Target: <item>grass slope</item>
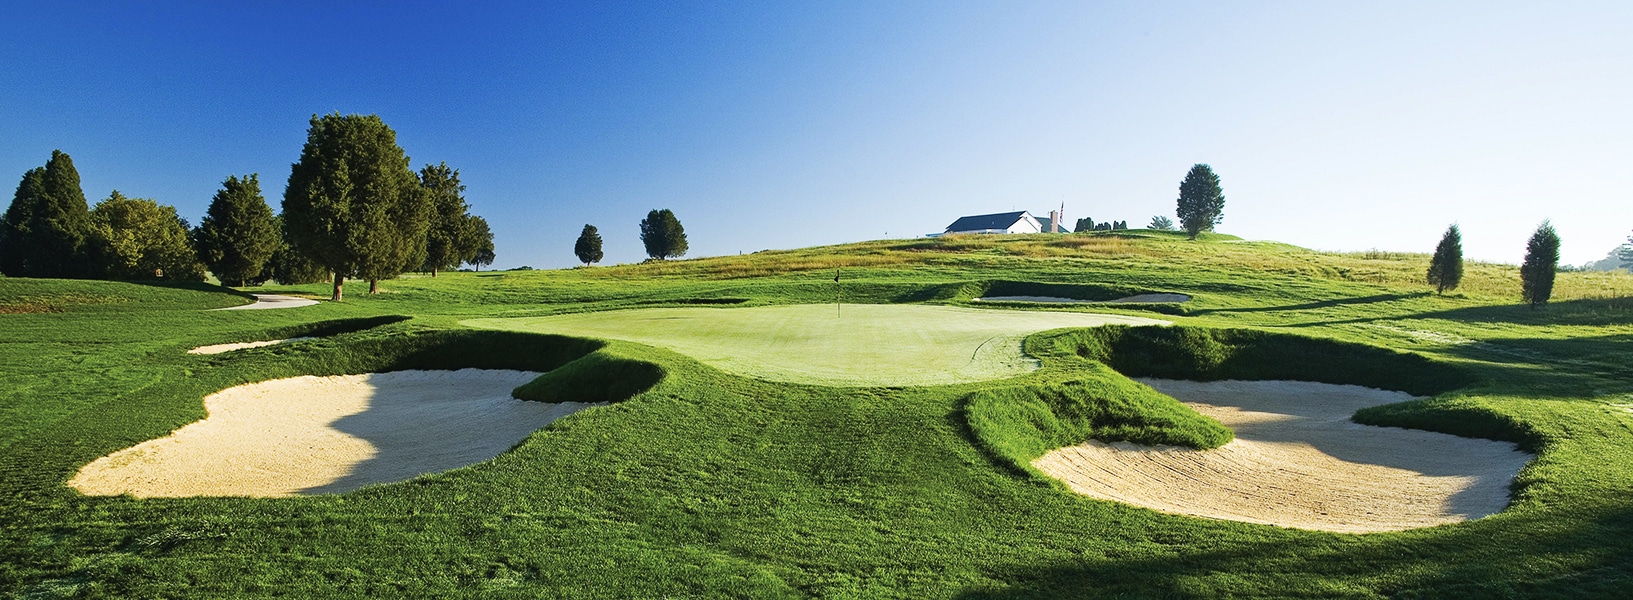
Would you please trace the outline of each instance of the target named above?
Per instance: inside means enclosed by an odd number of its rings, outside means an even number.
[[[246,301],[234,292],[107,283],[0,280],[0,297],[9,305],[57,307],[0,314],[0,593],[18,597],[613,597],[1059,598],[1108,597],[1620,597],[1633,579],[1633,428],[1633,316],[1633,276],[1561,273],[1553,305],[1537,312],[1518,306],[1514,267],[1470,264],[1464,291],[1440,298],[1419,283],[1425,255],[1327,255],[1273,243],[1133,234],[889,241],[742,256],[566,271],[457,274],[383,282],[386,293],[287,311],[204,311]],[[724,302],[750,306],[830,302],[833,268],[844,268],[848,302],[964,304],[996,280],[1186,293],[1195,297],[1171,318],[1188,327],[1258,331],[1393,349],[1462,374],[1459,388],[1428,399],[1366,412],[1364,420],[1524,440],[1540,457],[1519,476],[1511,509],[1488,519],[1403,533],[1337,535],[1187,518],[1074,496],[1023,470],[993,448],[971,429],[972,396],[1011,408],[1035,399],[1050,410],[1047,444],[1116,431],[1212,444],[1206,424],[1127,388],[1078,349],[1092,340],[1120,354],[1129,340],[1075,338],[1057,346],[1066,365],[1000,381],[927,388],[834,388],[764,381],[727,374],[679,353],[626,342],[596,343],[534,335],[460,330],[459,321]],[[504,366],[520,363],[559,370],[628,400],[567,418],[492,461],[440,475],[333,496],[287,499],[131,499],[80,497],[62,484],[81,464],[201,418],[203,395],[235,384],[291,375],[430,366]],[[414,317],[308,342],[204,357],[184,354],[193,345],[269,337],[322,323],[392,315]],[[1252,334],[1210,335],[1222,365],[1255,343]],[[656,366],[609,379],[593,361]],[[645,392],[612,386],[633,376],[656,379]],[[257,291],[322,292],[314,286]]]

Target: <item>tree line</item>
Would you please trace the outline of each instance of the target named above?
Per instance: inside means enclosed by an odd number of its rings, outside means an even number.
[[[368,280],[370,293],[378,292],[378,282],[411,270],[435,273],[464,264],[487,265],[495,260],[492,232],[484,218],[470,214],[458,170],[441,163],[414,172],[392,129],[377,116],[332,114],[311,117],[306,144],[291,171],[279,214],[275,216],[261,192],[258,174],[228,177],[216,193],[198,227],[192,227],[173,208],[150,199],[127,198],[116,191],[92,208],[87,204],[76,168],[68,154],[55,150],[46,165],[25,173],[10,206],[0,218],[0,272],[8,276],[203,281],[206,269],[227,286],[244,286],[272,280],[288,285],[332,280],[332,298],[339,302],[346,278]]]

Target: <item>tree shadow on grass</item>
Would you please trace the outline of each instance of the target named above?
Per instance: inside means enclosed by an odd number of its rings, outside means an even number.
[[[1426,297],[1430,292],[1382,294],[1353,298],[1342,298],[1291,305],[1231,308],[1209,308],[1193,309],[1185,311],[1188,316],[1198,316],[1223,313],[1250,313],[1300,311],[1355,305],[1384,303]]]
[[[1566,516],[1537,509],[1523,514],[1397,534],[1341,535],[1288,539],[1284,536],[1265,536],[1266,541],[1231,543],[1227,534],[1216,539],[1200,530],[1162,550],[1145,549],[1141,558],[1116,558],[1116,547],[1103,559],[1089,559],[1073,564],[1012,564],[988,570],[990,578],[1014,583],[1005,588],[966,591],[960,600],[1056,600],[1102,598],[1332,597],[1444,597],[1448,598],[1565,596],[1582,597],[1623,597],[1633,566],[1633,508],[1624,499],[1574,507]]]

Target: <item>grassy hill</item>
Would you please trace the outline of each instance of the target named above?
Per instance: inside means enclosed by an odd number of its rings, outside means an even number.
[[[0,278],[0,593],[18,597],[622,597],[1048,598],[1121,597],[1620,597],[1633,580],[1633,274],[1561,272],[1552,303],[1540,311],[1521,306],[1514,266],[1470,263],[1460,291],[1439,297],[1421,282],[1427,254],[1321,253],[1276,243],[1134,231],[1115,235],[968,237],[873,242],[715,258],[571,270],[455,273],[382,282],[384,293],[291,310],[210,312],[247,301],[232,289]],[[1284,377],[1372,385],[1434,396],[1362,412],[1359,421],[1515,441],[1539,456],[1516,480],[1511,508],[1487,519],[1399,533],[1344,535],[1184,517],[1080,497],[1024,467],[1029,455],[1091,437],[1212,447],[1229,433],[1168,398],[1125,383],[1141,368],[1194,377]],[[556,369],[529,392],[622,401],[565,419],[489,463],[347,494],[290,499],[85,497],[63,485],[82,464],[204,417],[203,396],[234,385],[290,375],[465,367]],[[981,294],[1029,286],[1097,300],[1114,293],[1173,292],[1194,297],[1185,304],[1030,307],[1156,317],[1176,322],[1172,339],[1080,330],[1034,334],[1026,346],[1044,367],[1020,378],[938,387],[837,388],[764,381],[724,373],[683,355],[643,345],[469,329],[459,321],[633,308],[833,303],[925,303],[975,307]],[[208,356],[185,354],[194,345],[323,334],[322,340]],[[325,285],[253,290],[328,296]]]

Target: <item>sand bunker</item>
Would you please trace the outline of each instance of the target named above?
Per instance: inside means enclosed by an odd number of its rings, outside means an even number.
[[[1357,533],[1402,530],[1474,519],[1501,511],[1508,504],[1508,489],[1517,472],[1533,457],[1509,443],[1459,437],[1423,431],[1358,425],[1348,418],[1361,407],[1411,400],[1407,394],[1360,387],[1289,381],[1211,382],[1141,380],[1235,430],[1236,440],[1212,450],[1096,442],[1054,450],[1032,462],[1036,468],[1067,483],[1077,493],[1172,513],[1326,531]]]
[[[466,326],[635,341],[678,351],[724,371],[776,381],[837,386],[910,386],[939,385],[1015,377],[1038,368],[1038,362],[1022,353],[1022,341],[1028,334],[1058,328],[1121,325],[1168,325],[1166,321],[1131,316],[1052,311],[993,310],[943,306],[874,304],[818,305],[805,304],[736,308],[656,308],[517,318],[473,319],[460,322]]]
[[[269,346],[306,340],[317,339],[312,337],[296,337],[294,338],[249,342],[219,344],[196,347],[188,351],[188,354],[209,355],[222,353],[237,350]]]
[[[251,294],[256,298],[256,302],[249,304],[211,310],[253,310],[290,308],[315,305],[319,304],[317,300],[302,298],[291,296],[264,294]]]
[[[1052,304],[1096,304],[1119,303],[1172,303],[1187,302],[1191,300],[1190,296],[1184,294],[1170,293],[1141,294],[1110,300],[1089,300],[1050,296],[995,296],[978,298],[974,301],[985,302],[1022,302]]]
[[[345,492],[367,485],[398,481],[468,465],[495,457],[554,420],[593,405],[580,403],[550,404],[512,399],[510,390],[539,376],[535,372],[467,369],[456,371],[412,371],[327,377],[305,376],[238,386],[205,397],[208,416],[162,437],[107,455],[83,467],[68,484],[89,496],[129,494],[139,497],[232,496],[276,497]]]

